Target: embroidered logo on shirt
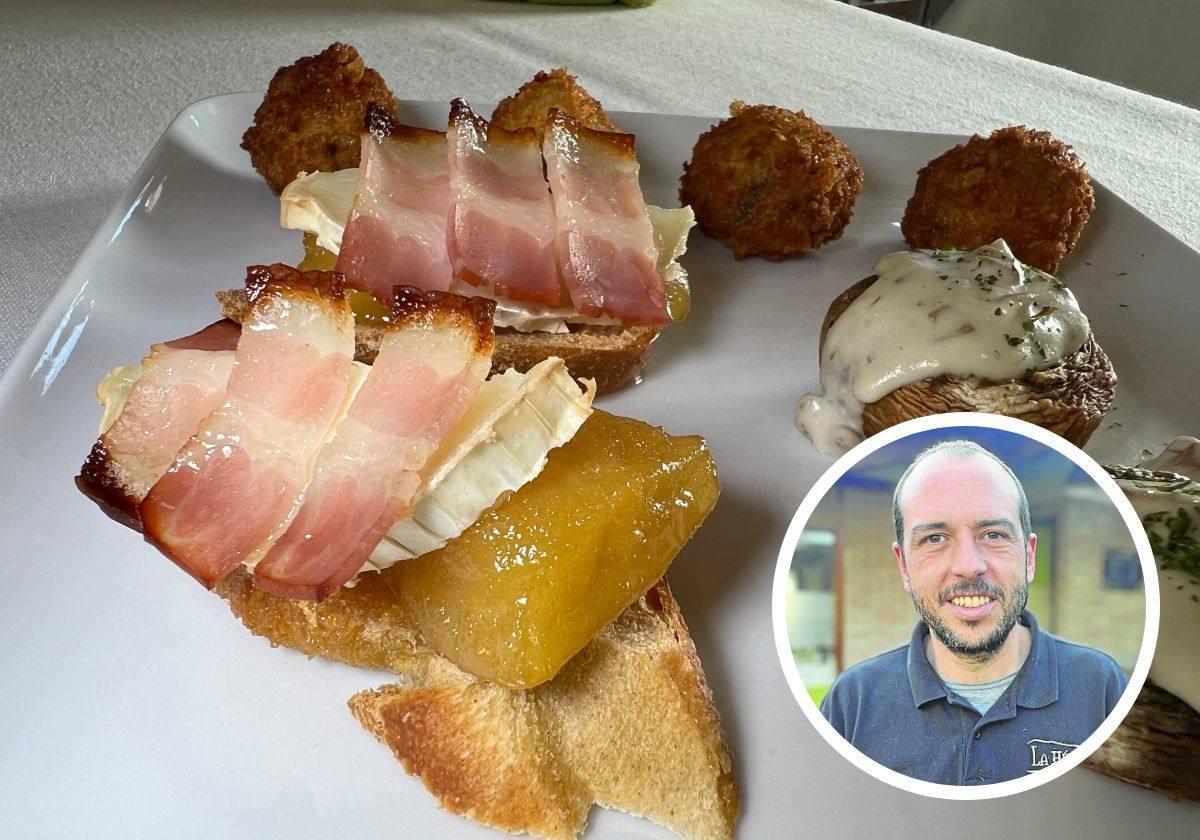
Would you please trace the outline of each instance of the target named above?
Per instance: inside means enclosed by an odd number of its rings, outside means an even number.
[[[1047,767],[1063,759],[1079,745],[1044,739],[1032,739],[1027,742],[1029,748],[1031,762],[1027,773],[1031,773],[1039,769]]]

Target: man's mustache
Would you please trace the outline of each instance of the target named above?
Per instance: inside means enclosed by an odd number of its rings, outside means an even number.
[[[986,596],[1003,602],[1005,598],[1005,591],[997,585],[988,581],[981,580],[972,582],[962,581],[954,584],[939,593],[939,602],[944,603],[956,597]]]

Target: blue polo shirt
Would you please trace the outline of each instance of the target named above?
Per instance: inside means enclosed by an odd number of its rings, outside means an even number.
[[[1033,615],[1026,610],[1019,620],[1031,630],[1031,648],[1014,681],[982,717],[971,704],[947,688],[924,654],[929,628],[919,621],[908,644],[852,666],[839,676],[821,704],[821,713],[849,743],[876,762],[912,778],[948,785],[980,785],[1015,779],[1060,760],[1095,731],[1115,706],[1127,683],[1126,675],[1109,656],[1041,631]]]

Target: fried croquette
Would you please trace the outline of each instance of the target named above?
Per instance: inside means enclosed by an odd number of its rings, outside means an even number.
[[[918,174],[915,191],[907,205],[901,230],[910,248],[973,249],[1003,237],[1019,260],[1054,274],[1060,261],[1074,246],[1094,205],[1094,192],[1086,168],[1069,147],[1046,132],[1016,126],[999,129],[985,139],[977,135],[930,162]]]
[[[502,101],[492,114],[491,122],[509,131],[530,127],[536,130],[540,139],[549,121],[549,112],[554,108],[569,114],[588,128],[603,131],[617,131],[616,127],[607,115],[599,102],[591,96],[564,67],[553,70],[538,72],[532,80],[524,84],[516,93]]]
[[[841,236],[852,215],[854,203],[862,188],[863,172],[851,151],[832,133],[803,113],[767,105],[749,105],[737,100],[730,105],[730,115],[698,138],[690,163],[685,163],[680,192],[680,202],[691,205],[701,230],[729,246],[737,259],[754,255],[777,261],[796,256]]]
[[[301,58],[293,64],[279,69],[271,80],[266,96],[256,112],[253,125],[244,133],[241,146],[250,154],[253,165],[277,194],[301,172],[330,171],[354,167],[359,163],[361,135],[368,106],[375,105],[394,115],[396,108],[395,100],[379,73],[367,67],[354,47],[335,42],[318,55]]]

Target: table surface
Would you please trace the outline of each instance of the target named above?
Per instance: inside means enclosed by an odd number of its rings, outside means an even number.
[[[541,7],[484,0],[364,0],[225,3],[196,0],[177,10],[154,0],[114,5],[27,4],[11,9],[0,4],[0,142],[6,164],[0,171],[0,370],[6,365],[99,223],[173,116],[192,101],[223,92],[262,89],[276,68],[339,39],[356,44],[401,99],[497,101],[539,69],[566,64],[611,109],[718,116],[734,98],[802,108],[826,124],[967,134],[1018,122],[1050,130],[1075,145],[1096,177],[1193,248],[1200,248],[1200,155],[1200,112],[827,0],[661,0],[650,9]]]
[[[5,163],[0,172],[0,370],[6,365],[102,218],[174,114],[192,101],[222,92],[263,89],[276,68],[339,39],[356,44],[402,99],[497,101],[541,68],[568,64],[603,103],[612,109],[717,116],[736,98],[801,108],[826,124],[968,134],[1018,122],[1049,130],[1076,146],[1095,176],[1193,248],[1200,248],[1200,111],[827,0],[662,0],[650,8],[538,6],[489,0],[395,0],[192,2],[174,7],[160,0],[128,0],[114,4],[16,3],[0,0],[0,141]]]

